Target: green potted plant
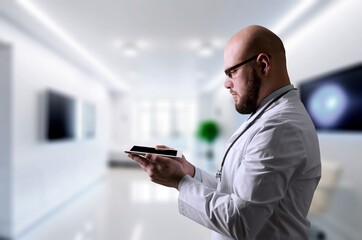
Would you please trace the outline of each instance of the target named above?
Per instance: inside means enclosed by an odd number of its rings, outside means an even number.
[[[207,151],[206,152],[206,157],[209,159],[213,159],[214,155],[214,153],[211,145],[213,144],[220,133],[220,129],[218,123],[214,120],[208,119],[200,122],[198,126],[196,134],[199,139],[206,142],[207,143],[209,147]]]

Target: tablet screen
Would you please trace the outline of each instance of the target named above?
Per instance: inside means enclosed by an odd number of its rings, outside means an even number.
[[[131,151],[140,152],[151,153],[155,154],[159,154],[173,156],[177,157],[177,151],[175,150],[168,150],[170,149],[162,150],[158,150],[154,148],[149,147],[137,146],[133,146],[131,149]]]

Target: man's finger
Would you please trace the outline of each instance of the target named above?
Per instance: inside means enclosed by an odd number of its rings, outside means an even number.
[[[153,155],[154,154],[148,153],[144,156],[144,157],[149,160],[151,160],[151,159]]]
[[[153,154],[149,159],[152,163],[164,166],[166,166],[171,159],[167,157],[165,157],[158,155]]]
[[[163,160],[161,160],[166,158],[168,157],[159,156],[161,155],[147,153],[145,156],[145,158],[151,162],[157,164],[162,164],[163,162]]]
[[[154,147],[158,150],[160,150],[173,149],[169,147],[164,145],[157,145]]]
[[[129,157],[139,164],[142,168],[147,168],[150,163],[148,159],[145,158],[138,155],[130,154],[128,154],[128,158]]]

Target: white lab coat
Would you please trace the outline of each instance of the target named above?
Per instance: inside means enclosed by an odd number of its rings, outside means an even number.
[[[321,168],[319,146],[317,135],[311,120],[300,100],[297,91],[292,90],[270,106],[260,117],[236,142],[227,155],[222,173],[221,181],[198,168],[195,177],[185,176],[179,184],[179,212],[202,225],[213,230],[212,239],[252,239],[279,240],[290,239],[295,240],[308,238],[310,224],[306,217],[309,209],[313,194],[321,175]],[[237,130],[228,142],[229,146],[248,123],[258,116],[258,112],[249,119]]]

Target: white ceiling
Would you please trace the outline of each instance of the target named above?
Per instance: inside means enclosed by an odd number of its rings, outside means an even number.
[[[285,38],[300,26],[306,18],[321,11],[326,5],[326,1],[317,1],[296,19],[284,20],[291,12],[301,10],[300,4],[307,0],[263,0],[243,1],[231,0],[227,1],[215,0],[110,0],[35,0],[22,2],[30,2],[51,20],[75,43],[75,47],[65,41],[35,17],[16,0],[0,0],[0,15],[22,29],[28,32],[69,59],[83,67],[90,68],[104,79],[108,80],[112,86],[125,86],[128,90],[141,89],[146,92],[156,90],[181,90],[196,91],[201,90],[216,81],[223,82],[223,48],[226,41],[241,28],[251,24],[260,24],[272,29]],[[76,51],[86,51],[87,59]],[[283,27],[279,24],[288,23]]]

